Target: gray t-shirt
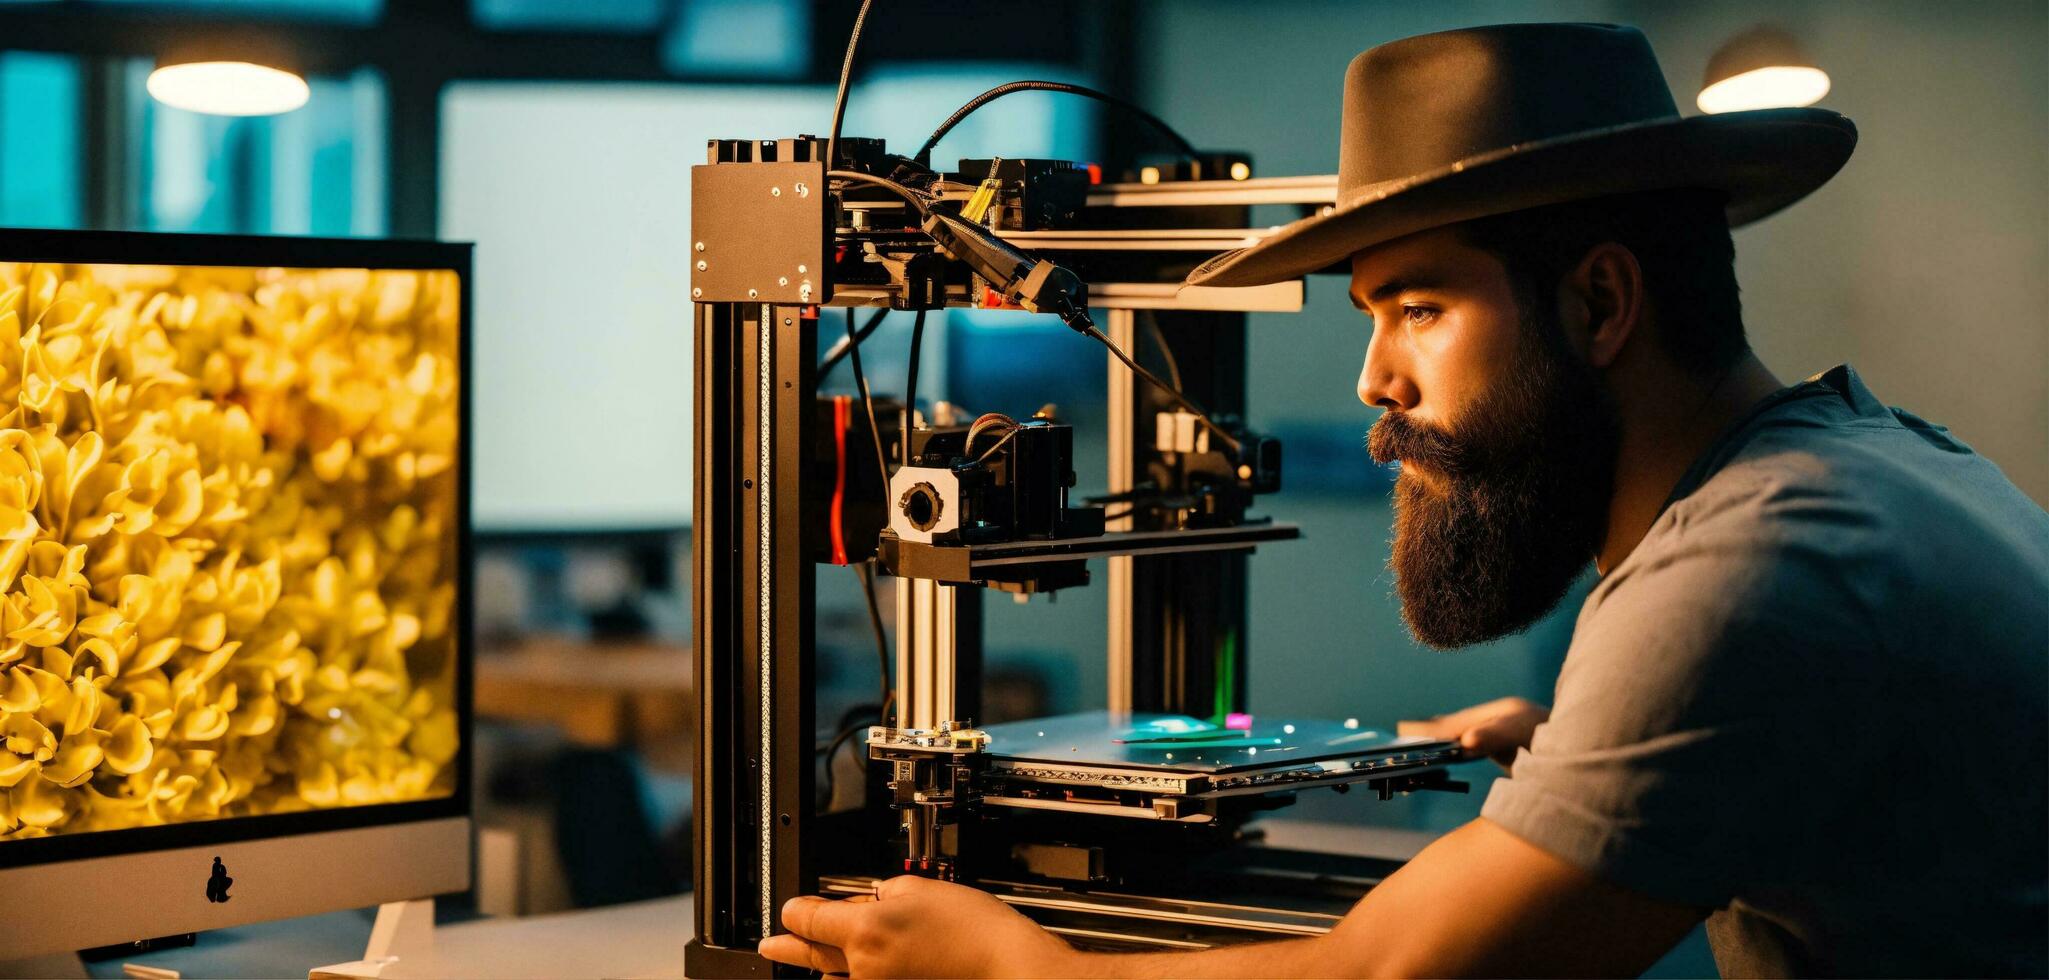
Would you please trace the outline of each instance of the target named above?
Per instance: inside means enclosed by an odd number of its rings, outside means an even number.
[[[1846,365],[1773,395],[1695,464],[1642,542],[1587,598],[1556,687],[1553,713],[1488,797],[1482,815],[1536,845],[1611,882],[1663,900],[1713,909],[1707,932],[1723,975],[2049,975],[2049,595],[2049,515],[1946,430],[1879,402]]]

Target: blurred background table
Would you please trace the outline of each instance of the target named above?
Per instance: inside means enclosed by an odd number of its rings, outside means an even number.
[[[693,732],[696,709],[689,647],[646,640],[599,642],[541,633],[504,646],[482,648],[476,658],[475,710],[479,719],[556,726],[571,741],[591,749],[648,746]]]
[[[657,898],[687,888],[691,759],[694,753],[696,709],[688,645],[654,638],[590,640],[563,633],[534,632],[507,639],[480,638],[475,663],[474,707],[478,725],[478,910],[490,914],[524,916]]]

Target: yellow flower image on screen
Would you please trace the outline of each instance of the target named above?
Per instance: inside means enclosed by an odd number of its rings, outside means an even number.
[[[457,747],[455,590],[460,284],[454,271],[312,270],[0,263],[0,738],[0,840],[433,798],[452,794]]]

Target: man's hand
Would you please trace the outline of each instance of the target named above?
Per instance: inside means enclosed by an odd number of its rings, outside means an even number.
[[[1536,726],[1549,718],[1549,708],[1518,697],[1505,697],[1428,720],[1398,722],[1398,734],[1456,740],[1469,754],[1490,756],[1505,769],[1511,765],[1518,750],[1529,745]]]
[[[1640,974],[1674,945],[1707,911],[1658,901],[1602,881],[1482,818],[1444,836],[1376,887],[1327,935],[1190,952],[1108,954],[1079,952],[991,897],[971,888],[912,877],[885,880],[874,901],[797,898],[784,905],[783,922],[793,933],[764,939],[758,951],[770,959],[823,972],[897,976],[1224,977],[1267,976],[1624,976]]]
[[[1013,976],[1074,976],[1079,970],[1078,954],[1063,941],[985,893],[964,886],[912,876],[899,876],[879,883],[875,899],[859,898],[837,901],[813,897],[796,897],[782,906],[781,921],[791,933],[769,937],[760,943],[757,951],[766,958],[823,972],[859,976],[976,977]]]

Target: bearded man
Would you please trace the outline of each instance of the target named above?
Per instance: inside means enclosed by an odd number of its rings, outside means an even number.
[[[1372,891],[1326,936],[1188,954],[1082,954],[981,891],[911,877],[883,882],[873,903],[792,900],[763,955],[825,971],[861,974],[1127,976],[1640,973],[1704,918],[1723,975],[2049,975],[2049,724],[2049,515],[1946,430],[1880,402],[1846,365],[1786,387],[1749,351],[1740,314],[1729,228],[1777,211],[1820,186],[1848,160],[1856,134],[1847,118],[1814,108],[1679,118],[1647,42],[1633,29],[1596,25],[1515,25],[1414,37],[1365,51],[1347,71],[1338,208],[1196,269],[1191,283],[1252,286],[1349,262],[1354,303],[1372,319],[1359,398],[1385,411],[1368,438],[1375,459],[1400,463],[1393,563],[1406,622],[1423,643],[1454,648],[1516,632],[1546,614],[1591,559],[1601,578],[1582,608],[1550,709],[1506,700],[1413,726],[1508,764],[1476,820],[1438,840]]]

